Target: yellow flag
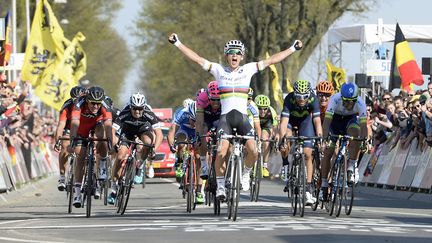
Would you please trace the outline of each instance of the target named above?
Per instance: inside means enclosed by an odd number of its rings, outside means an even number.
[[[47,68],[44,72],[41,79],[40,85],[36,86],[35,93],[45,104],[59,111],[65,101],[70,97],[69,95],[70,89],[78,84],[79,79],[86,74],[86,56],[79,42],[85,41],[85,36],[80,32],[78,32],[70,43],[68,43],[61,62],[53,68]]]
[[[332,83],[335,90],[335,92],[338,92],[339,91],[342,84],[346,82],[346,73],[344,69],[335,66],[328,61],[326,61],[326,64],[328,76],[327,80]]]
[[[283,103],[282,89],[280,85],[277,70],[274,64],[273,64],[269,66],[269,68],[272,74],[272,86],[274,99],[277,103],[279,107],[282,107]],[[266,59],[268,59],[270,57],[268,52],[266,52]]]
[[[64,50],[64,34],[47,0],[39,0],[39,1],[36,7],[35,14],[33,19],[29,41],[26,48],[24,63],[22,69],[22,80],[29,81],[33,86],[37,86],[40,82],[42,75],[46,68],[56,65],[62,58]]]
[[[287,77],[286,80],[286,86],[288,93],[290,93],[294,91],[293,86],[290,79]]]

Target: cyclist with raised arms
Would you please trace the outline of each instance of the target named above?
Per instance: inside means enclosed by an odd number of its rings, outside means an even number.
[[[85,96],[80,97],[74,105],[71,115],[71,144],[68,149],[70,153],[75,152],[77,156],[74,181],[74,194],[73,205],[78,208],[81,207],[81,183],[85,166],[84,159],[86,155],[86,151],[87,143],[73,139],[76,137],[88,138],[91,130],[95,130],[95,136],[99,139],[108,138],[108,145],[104,142],[98,142],[96,147],[98,154],[104,158],[99,163],[99,179],[106,179],[106,168],[103,162],[107,160],[108,156],[108,152],[112,147],[112,116],[111,111],[104,101],[105,99],[105,94],[102,88],[95,86],[88,89]]]
[[[208,85],[207,89],[202,89],[198,92],[196,100],[196,131],[198,135],[205,135],[212,128],[218,126],[219,118],[220,120],[221,110],[220,99],[218,85],[216,81],[211,81]],[[201,166],[201,171],[200,176],[203,180],[208,178],[208,165],[206,160],[207,150],[207,144],[206,139],[201,139],[201,143],[199,149],[200,158]]]
[[[323,80],[318,83],[316,87],[316,90],[319,101],[321,122],[324,122],[325,115],[329,102],[330,98],[333,94],[334,93],[334,89],[332,83],[325,80]]]
[[[279,137],[282,139],[285,136],[293,136],[293,128],[298,127],[298,136],[304,136],[308,137],[317,136],[322,136],[322,130],[319,106],[317,98],[313,93],[309,81],[303,80],[298,80],[293,84],[294,91],[290,93],[285,97],[281,118]],[[312,155],[313,141],[307,139],[304,143],[304,150],[307,173],[306,181],[307,181],[305,198],[306,196],[306,205],[312,205],[316,200],[312,194],[312,184],[311,186],[313,172]],[[280,148],[283,161],[283,165],[289,168],[288,155],[290,151],[290,143],[284,144],[282,140],[281,141]]]
[[[85,88],[81,86],[74,86],[70,91],[70,96],[72,97],[65,101],[59,113],[59,119],[55,136],[55,138],[66,137],[64,138],[69,138],[70,130],[70,122],[72,110],[75,102],[77,98],[81,97],[85,92]],[[63,192],[66,188],[65,181],[65,167],[67,162],[67,158],[69,154],[67,148],[70,144],[68,140],[59,140],[60,143],[57,143],[54,150],[59,151],[59,168],[60,176],[58,182],[58,190]]]
[[[359,90],[356,84],[350,82],[342,84],[340,92],[335,94],[331,97],[327,108],[323,125],[323,135],[326,139],[330,133],[334,135],[347,135],[355,137],[366,138],[367,136],[367,111],[365,102],[362,98],[358,98]],[[321,162],[322,182],[321,186],[322,198],[327,200],[328,190],[328,181],[327,177],[330,170],[330,161],[334,154],[335,147],[335,143],[331,142],[330,146],[327,146],[324,152],[324,156]],[[347,183],[354,183],[355,180],[354,175],[355,166],[360,154],[361,141],[351,140],[348,147],[349,157],[347,171]]]
[[[248,121],[247,110],[248,91],[252,76],[259,71],[263,70],[270,65],[278,63],[282,61],[297,50],[302,49],[302,43],[297,39],[291,47],[281,52],[275,54],[267,59],[257,62],[253,62],[240,66],[240,62],[244,59],[245,48],[242,42],[238,40],[232,40],[227,42],[224,47],[225,60],[228,66],[223,66],[217,63],[210,62],[199,55],[185,45],[181,43],[177,35],[174,33],[169,36],[169,42],[173,44],[188,58],[201,66],[205,70],[211,73],[215,78],[218,83],[220,92],[222,112],[218,128],[218,131],[228,135],[232,135],[232,129],[236,128],[239,135],[253,135],[253,131],[251,126]],[[229,140],[222,139],[219,143],[219,147],[216,159],[216,172],[218,188],[216,196],[223,201],[226,197],[225,188],[224,170],[223,163],[229,147]],[[256,144],[254,140],[248,140],[245,144],[247,153],[245,161],[245,167],[243,171],[242,182],[242,189],[246,191],[249,190],[250,172],[257,158]]]
[[[120,128],[118,134],[120,134],[120,138],[124,137],[128,140],[135,141],[135,138],[137,138],[147,145],[153,145],[156,152],[163,140],[163,134],[160,127],[159,118],[150,110],[145,108],[146,104],[146,100],[144,95],[138,92],[130,97],[129,105],[123,109],[115,122]],[[118,187],[116,182],[117,182],[120,176],[121,166],[121,161],[127,159],[128,151],[130,144],[125,141],[120,141],[117,156],[113,166],[112,191],[107,203],[114,204]],[[138,146],[141,154],[141,159],[142,161],[146,160],[149,155],[150,149],[149,147]]]
[[[255,104],[257,105],[259,112],[259,119],[261,131],[261,138],[264,140],[268,140],[274,137],[277,133],[278,122],[277,117],[277,113],[274,108],[270,106],[271,102],[269,97],[265,95],[259,95],[255,97]],[[270,152],[270,142],[264,142],[262,151],[264,160],[263,163],[263,177],[269,177],[268,164]]]

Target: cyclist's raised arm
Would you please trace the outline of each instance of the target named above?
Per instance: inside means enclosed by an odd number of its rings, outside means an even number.
[[[180,42],[179,38],[178,38],[177,34],[173,33],[172,33],[168,39],[169,42],[174,45],[187,57],[191,60],[202,66],[204,65],[206,60],[200,56],[195,52]]]
[[[275,54],[264,60],[262,60],[262,62],[264,66],[264,68],[268,67],[270,65],[278,63],[282,61],[296,51],[302,49],[303,45],[301,41],[299,40],[295,40],[294,44],[292,46],[285,50]]]

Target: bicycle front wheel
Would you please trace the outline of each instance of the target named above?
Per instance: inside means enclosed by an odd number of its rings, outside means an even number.
[[[302,217],[304,216],[305,204],[306,201],[305,196],[306,192],[305,188],[306,182],[305,161],[302,155],[302,159],[298,165],[298,178],[297,182],[298,192],[298,206],[300,217]]]
[[[122,195],[123,201],[122,206],[120,211],[121,215],[123,215],[127,207],[128,202],[133,184],[136,168],[135,163],[135,159],[130,157],[127,162],[125,178],[123,190],[122,192],[123,196]]]
[[[311,193],[315,196],[316,200],[314,204],[312,206],[312,210],[315,212],[320,202],[319,197],[321,185],[321,177],[320,162],[319,155],[318,151],[314,151],[313,164],[313,170],[312,187],[312,191]]]
[[[263,163],[263,156],[261,153],[260,158],[257,164],[257,168],[255,178],[254,202],[258,202],[259,195],[260,189],[260,185],[262,177]]]
[[[350,215],[351,214],[354,198],[354,185],[347,185],[344,187],[343,198],[343,204],[345,209],[345,213],[346,215]]]
[[[238,157],[237,159],[237,163],[235,164],[234,171],[233,186],[233,202],[234,204],[232,208],[233,210],[232,214],[233,220],[234,221],[236,221],[237,216],[238,208],[240,197],[240,188],[241,182],[240,184],[241,173],[240,175],[241,171],[240,166],[242,166],[242,164]]]
[[[93,183],[95,183],[94,178],[94,171],[93,173],[94,167],[94,161],[91,157],[88,162],[87,168],[86,183],[86,191],[85,189],[86,197],[86,217],[89,218],[91,214],[92,195],[93,193],[94,187]]]
[[[194,168],[192,163],[191,162],[191,157],[189,157],[187,161],[184,162],[188,163],[188,164],[186,172],[186,177],[185,175],[186,181],[187,182],[185,184],[187,196],[186,194],[187,204],[187,212],[190,213],[191,213],[193,207],[194,199],[193,180],[193,170],[196,168]]]
[[[298,193],[297,182],[297,178],[298,170],[297,161],[293,161],[293,165],[292,165],[287,183],[288,185],[288,198],[291,204],[292,211],[292,215],[295,216],[297,212]]]

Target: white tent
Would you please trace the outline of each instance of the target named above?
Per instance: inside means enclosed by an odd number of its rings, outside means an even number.
[[[370,53],[374,53],[374,46],[380,42],[393,42],[396,28],[396,24],[391,25],[389,24],[363,24],[359,25],[355,25],[330,29],[328,32],[328,53],[330,61],[337,66],[340,66],[342,62],[342,42],[356,42],[360,43],[361,49],[361,53],[360,57],[361,61],[360,71],[365,72],[367,58]],[[432,43],[432,25],[399,25],[405,37],[408,42],[415,42]]]
[[[394,41],[395,31],[396,25],[391,25],[387,24],[379,26],[378,28],[378,24],[365,24],[361,25],[356,25],[344,27],[330,29],[328,33],[328,44],[331,45],[338,44],[341,42],[359,42],[365,45],[371,44],[375,44],[380,42],[378,33],[380,33],[381,41],[384,42],[390,42]],[[405,37],[408,42],[417,42],[432,43],[432,25],[399,25]],[[381,30],[377,29],[380,28]]]

